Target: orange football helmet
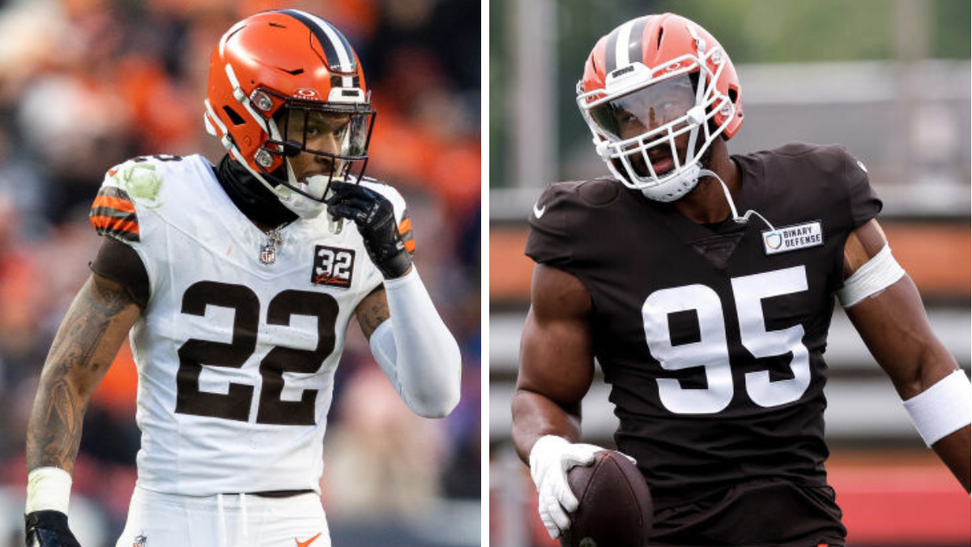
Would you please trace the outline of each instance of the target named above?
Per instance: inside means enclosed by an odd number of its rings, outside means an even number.
[[[361,66],[355,52],[341,32],[320,17],[295,9],[261,12],[237,23],[225,33],[211,55],[204,120],[208,132],[219,138],[231,157],[244,166],[289,207],[299,213],[308,207],[319,213],[330,180],[362,177],[368,159],[367,150],[375,115]],[[297,180],[287,157],[308,153],[327,159],[324,163],[330,165],[330,176]],[[315,137],[307,132],[315,117],[342,120],[328,126],[338,146],[337,150],[310,149],[307,142]],[[351,173],[353,166],[360,166],[356,176]],[[308,205],[300,196],[317,202]]]
[[[675,201],[695,187],[702,169],[700,160],[716,137],[731,138],[742,124],[743,114],[740,83],[730,58],[715,38],[699,25],[681,16],[667,13],[641,17],[628,21],[600,39],[586,61],[583,79],[577,84],[577,104],[592,133],[596,151],[617,179],[628,187],[642,191],[649,198],[661,201]]]

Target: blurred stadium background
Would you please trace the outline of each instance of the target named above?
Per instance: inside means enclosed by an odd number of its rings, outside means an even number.
[[[579,179],[607,174],[574,103],[574,87],[588,53],[598,38],[624,21],[644,14],[674,11],[695,20],[717,37],[732,57],[741,78],[746,121],[729,146],[733,154],[754,151],[793,141],[843,144],[868,165],[872,183],[886,203],[881,219],[897,257],[918,284],[935,330],[967,372],[970,362],[970,7],[968,0],[879,0],[792,2],[765,0],[681,0],[629,2],[618,0],[495,0],[490,3],[490,140],[489,349],[490,536],[492,546],[516,547],[553,545],[536,516],[536,495],[526,467],[515,458],[510,441],[510,403],[517,370],[519,337],[528,303],[532,262],[522,254],[528,213],[543,187],[551,181]],[[851,546],[919,546],[970,545],[970,498],[920,440],[890,385],[842,313],[836,312],[827,355],[831,369],[827,423],[832,454],[828,469],[844,512]],[[605,385],[596,383],[584,404],[584,439],[612,447],[615,421]]]
[[[332,0],[279,2],[263,0],[0,0],[0,248],[0,428],[0,546],[22,545],[25,426],[39,371],[61,317],[86,276],[99,241],[85,217],[106,169],[135,155],[202,153],[215,163],[224,153],[216,140],[203,132],[202,111],[209,54],[223,32],[239,18],[268,8],[296,7],[321,15],[343,30],[361,57],[378,112],[368,173],[399,187],[410,205],[418,247],[417,262],[442,315],[459,340],[465,360],[461,406],[445,421],[423,420],[408,411],[380,373],[360,332],[353,335],[340,367],[325,449],[324,500],[335,546],[350,547],[377,545],[456,547],[480,544],[480,376],[480,3],[466,0]],[[134,460],[140,437],[134,422],[135,371],[127,346],[94,396],[86,415],[83,441],[75,470],[71,520],[84,546],[112,546],[124,522],[135,477]]]

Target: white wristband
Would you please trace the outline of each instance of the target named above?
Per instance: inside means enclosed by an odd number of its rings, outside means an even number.
[[[25,509],[25,514],[43,510],[52,510],[67,514],[72,483],[72,476],[64,470],[56,467],[42,467],[33,470],[28,474],[27,497]]]
[[[969,380],[961,370],[956,370],[914,397],[904,401],[904,405],[923,440],[929,447],[942,438],[972,423],[972,390]]]
[[[852,307],[866,298],[880,292],[894,283],[904,276],[905,272],[896,261],[891,253],[889,246],[885,245],[879,252],[844,281],[844,285],[836,293],[844,309]]]

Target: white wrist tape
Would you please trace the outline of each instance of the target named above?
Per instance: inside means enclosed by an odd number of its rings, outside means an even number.
[[[372,352],[384,372],[403,399],[417,413],[426,417],[444,417],[458,404],[460,395],[461,359],[458,344],[438,314],[413,264],[411,272],[402,277],[383,281],[391,317],[372,333],[370,341]]]
[[[879,252],[844,281],[843,287],[836,292],[837,296],[844,308],[849,308],[868,297],[880,292],[894,283],[904,276],[905,272],[893,257],[889,246],[885,245]]]
[[[914,397],[904,401],[904,405],[923,440],[929,447],[942,438],[972,423],[972,385],[962,370],[956,370]]]
[[[33,470],[28,474],[27,496],[25,514],[42,510],[55,510],[67,515],[72,482],[72,476],[64,470],[56,467],[42,467]]]

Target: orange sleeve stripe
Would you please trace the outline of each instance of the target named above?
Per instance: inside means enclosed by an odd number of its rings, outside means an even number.
[[[415,243],[414,239],[404,242],[404,246],[407,252],[412,253],[416,252],[415,251]]]
[[[134,204],[130,201],[112,196],[104,195],[98,195],[95,199],[92,205],[93,208],[100,207],[106,207],[126,212],[135,212]]]
[[[139,233],[139,227],[137,222],[121,220],[110,217],[99,216],[89,217],[93,227],[109,230],[125,231],[137,234]]]
[[[407,217],[399,223],[398,228],[400,234],[403,234],[407,232],[412,229],[412,221],[410,217]]]

